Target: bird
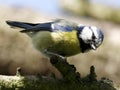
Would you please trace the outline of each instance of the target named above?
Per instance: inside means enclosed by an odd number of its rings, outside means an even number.
[[[58,56],[62,58],[67,57],[73,56],[80,53],[84,53],[89,51],[91,50],[95,50],[102,44],[104,37],[104,35],[102,29],[95,27],[97,26],[85,25],[77,23],[62,19],[57,19],[52,21],[43,23],[30,23],[26,22],[14,21],[7,20],[6,23],[12,27],[16,27],[21,28],[21,33],[25,33],[30,37],[31,37],[33,45],[36,49],[44,54],[49,57],[56,56]]]

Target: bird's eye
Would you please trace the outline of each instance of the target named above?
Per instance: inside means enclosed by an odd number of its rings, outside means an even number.
[[[96,39],[95,35],[93,34],[92,38],[93,40]]]

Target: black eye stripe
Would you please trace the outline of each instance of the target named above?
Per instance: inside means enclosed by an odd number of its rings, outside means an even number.
[[[92,35],[92,39],[96,39],[95,34],[94,36],[94,32]]]

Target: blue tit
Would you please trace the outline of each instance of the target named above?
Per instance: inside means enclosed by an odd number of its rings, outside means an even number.
[[[6,21],[7,24],[13,27],[17,27],[22,28],[24,29],[19,32],[25,33],[31,37],[34,47],[41,52],[42,52],[46,55],[50,56],[50,54],[53,55],[58,55],[62,56],[67,57],[75,55],[79,53],[83,53],[90,50],[95,50],[102,44],[104,36],[102,30],[94,26],[88,26],[79,24],[72,22],[67,21],[62,19],[58,19],[51,22],[42,23],[38,23],[36,24],[23,22],[11,21]],[[47,53],[48,52],[50,53]]]

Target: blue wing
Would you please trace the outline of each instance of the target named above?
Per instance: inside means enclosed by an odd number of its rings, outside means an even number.
[[[76,24],[72,22],[68,22],[68,21],[61,19],[59,19],[55,21],[51,24],[51,28],[52,32],[60,31],[69,32],[70,32],[76,29]]]
[[[72,23],[62,19],[58,19],[52,22],[44,23],[42,23],[35,24],[22,22],[11,21],[7,21],[7,25],[8,24],[11,26],[23,28],[25,29],[20,32],[32,32],[45,31],[56,32],[60,31],[65,32],[70,32],[74,30],[75,30],[76,26],[75,28],[76,24],[74,23]]]

